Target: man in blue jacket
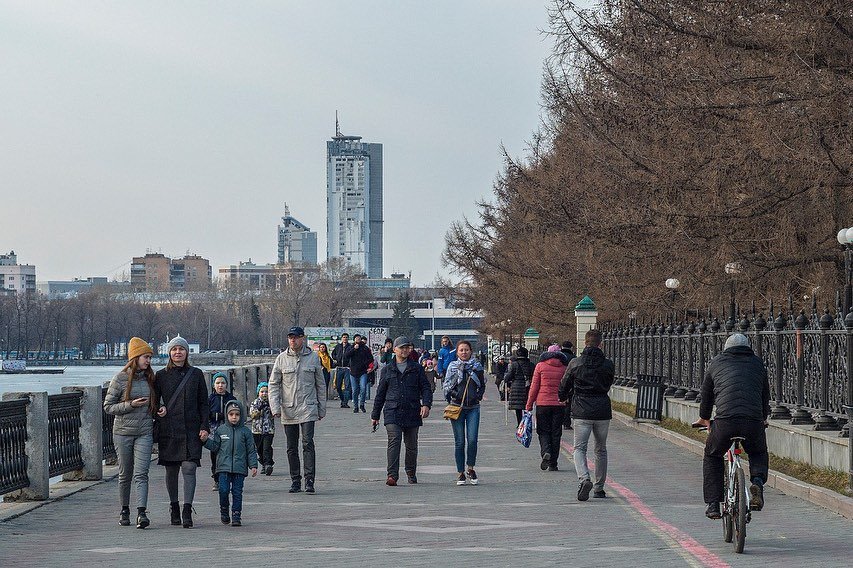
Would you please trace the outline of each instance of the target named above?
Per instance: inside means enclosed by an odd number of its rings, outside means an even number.
[[[432,389],[426,377],[423,367],[416,362],[408,359],[413,347],[408,338],[401,336],[394,340],[394,360],[382,368],[371,417],[373,426],[377,426],[384,406],[384,421],[388,437],[387,462],[388,477],[385,483],[389,486],[396,486],[399,475],[399,463],[401,448],[401,442],[406,441],[405,468],[409,484],[417,483],[416,473],[418,446],[418,431],[423,422],[423,418],[428,417],[432,403]]]
[[[436,369],[440,377],[444,377],[447,371],[449,364],[456,359],[456,353],[455,349],[448,335],[446,335],[441,338],[441,346],[438,355],[438,359]]]

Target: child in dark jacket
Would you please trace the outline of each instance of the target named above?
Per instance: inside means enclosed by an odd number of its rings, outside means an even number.
[[[251,404],[249,414],[252,420],[251,429],[257,451],[262,473],[268,476],[272,473],[274,464],[273,457],[273,439],[275,431],[275,423],[268,399],[268,382],[261,382],[258,386],[258,398]]]
[[[250,429],[244,425],[242,404],[235,400],[227,403],[225,408],[227,421],[209,435],[203,431],[201,437],[205,447],[213,452],[217,452],[216,472],[219,477],[219,487],[221,522],[236,527],[241,525],[243,485],[250,468],[253,478],[257,475],[258,460],[253,437]],[[229,518],[229,493],[233,499]]]
[[[221,372],[217,372],[212,376],[213,384],[213,391],[208,399],[209,411],[208,420],[209,432],[215,432],[217,428],[226,422],[226,414],[225,409],[227,402],[237,400],[227,389],[227,375]],[[213,485],[212,490],[216,491],[219,489],[218,478],[216,472],[217,452],[211,452],[211,476],[213,480]]]

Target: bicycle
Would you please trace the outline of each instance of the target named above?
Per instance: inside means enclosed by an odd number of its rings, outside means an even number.
[[[750,493],[747,487],[745,471],[740,457],[743,451],[741,447],[744,437],[735,436],[730,438],[732,443],[724,457],[726,464],[724,472],[724,481],[725,493],[721,509],[721,516],[723,523],[723,530],[724,542],[733,544],[734,553],[742,553],[744,548],[746,536],[746,525],[751,521]],[[708,431],[708,427],[699,427],[700,431]]]

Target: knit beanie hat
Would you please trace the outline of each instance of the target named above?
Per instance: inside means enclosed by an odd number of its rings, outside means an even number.
[[[182,346],[188,353],[190,350],[189,345],[187,341],[179,335],[175,336],[167,345],[167,353],[171,352],[171,349],[177,346]]]
[[[258,385],[257,390],[257,394],[259,395],[261,388],[269,388],[268,386],[268,382],[260,382]]]
[[[724,346],[724,350],[734,347],[749,346],[749,342],[748,338],[744,335],[740,333],[734,333],[728,337],[726,341]]]
[[[223,380],[225,380],[227,386],[228,380],[228,378],[226,374],[220,371],[221,372],[216,372],[212,377],[210,382],[215,383],[217,378],[223,378]]]
[[[132,337],[129,342],[127,352],[128,361],[132,360],[144,354],[153,354],[153,351],[150,345],[142,339],[138,337]]]

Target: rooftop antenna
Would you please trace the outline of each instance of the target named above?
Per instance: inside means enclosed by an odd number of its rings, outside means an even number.
[[[338,112],[336,109],[336,137],[338,137],[342,136],[339,125]]]

